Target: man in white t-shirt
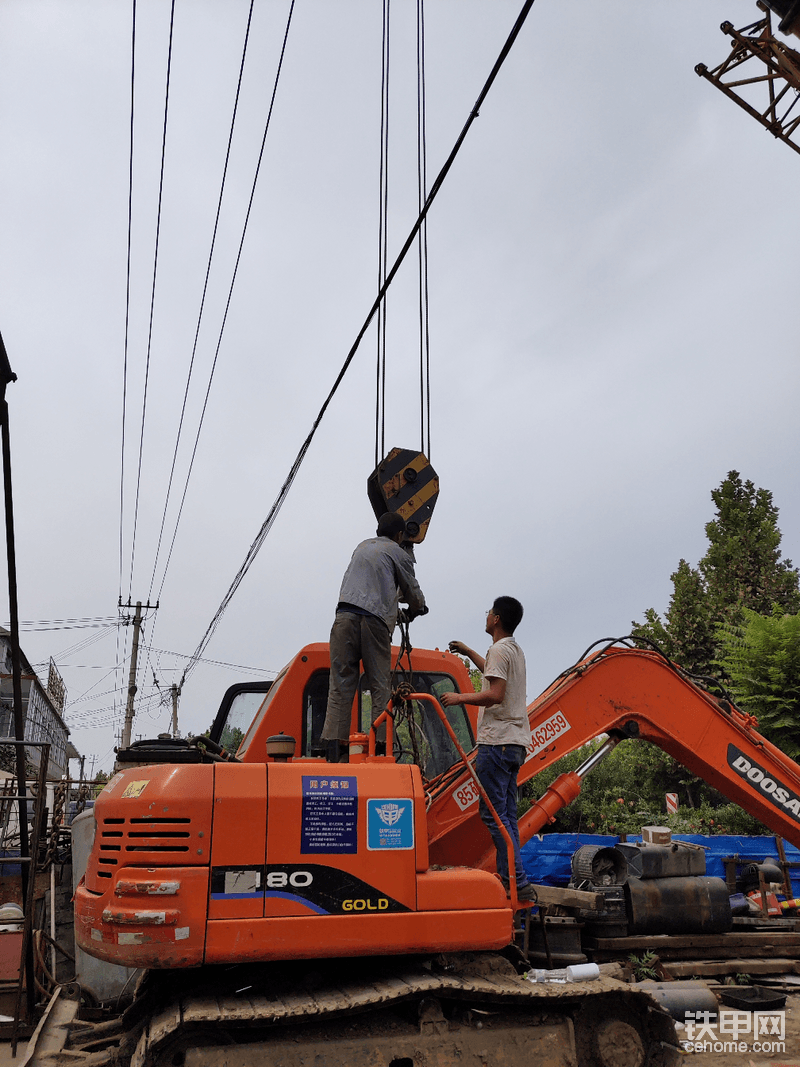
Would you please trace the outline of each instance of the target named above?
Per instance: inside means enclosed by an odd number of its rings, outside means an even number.
[[[512,635],[524,615],[521,603],[513,597],[498,597],[486,617],[486,630],[493,642],[484,658],[460,641],[450,641],[450,652],[468,656],[484,676],[481,692],[444,693],[440,700],[445,707],[459,704],[480,705],[475,771],[491,803],[510,836],[514,846],[515,871],[518,895],[521,900],[534,899],[534,891],[521,864],[517,811],[517,774],[524,761],[531,737],[526,701],[526,673],[524,653]],[[502,833],[488,807],[481,797],[480,814],[494,841],[497,853],[497,870],[505,886],[509,888],[508,851]]]

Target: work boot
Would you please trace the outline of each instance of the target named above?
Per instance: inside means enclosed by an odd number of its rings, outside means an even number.
[[[517,896],[519,901],[524,902],[531,902],[536,903],[538,899],[535,887],[532,883],[527,883],[517,889]]]
[[[349,763],[349,743],[337,739],[328,742],[326,756],[327,762],[332,763]]]

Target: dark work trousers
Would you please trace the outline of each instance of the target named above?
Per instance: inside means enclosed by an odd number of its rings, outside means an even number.
[[[359,664],[363,660],[364,671],[372,699],[372,719],[386,709],[390,699],[391,635],[385,623],[375,616],[356,614],[342,611],[337,613],[330,635],[330,650],[331,666],[326,716],[322,734],[324,740],[348,740],[350,735],[352,707],[359,680]]]
[[[514,847],[515,869],[517,888],[528,884],[529,880],[522,866],[517,816],[517,774],[524,761],[526,751],[523,746],[514,744],[498,745],[479,744],[475,762],[475,771],[499,818],[511,837]],[[497,855],[497,873],[507,881],[509,873],[507,845],[499,828],[482,797],[478,808],[481,818],[486,825],[495,844]]]

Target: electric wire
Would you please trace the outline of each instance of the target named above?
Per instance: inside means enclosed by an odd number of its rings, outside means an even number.
[[[154,317],[162,211],[169,105],[171,70],[174,33],[175,0],[171,0],[163,125],[154,252],[149,315],[148,335],[146,351],[139,448],[130,559],[129,589],[128,594],[131,599],[135,562],[135,555],[141,485],[143,454]]]
[[[120,519],[119,542],[119,602],[121,602],[124,573],[124,503],[127,420],[127,390],[131,297],[132,234],[135,113],[136,55],[136,0],[132,0],[131,33],[130,104],[128,185],[128,200],[125,315],[123,358],[123,376],[122,419],[120,457]],[[116,642],[116,659],[119,664],[123,651],[124,639],[118,628]]]
[[[167,559],[159,588],[158,599],[160,598],[173,553],[196,456],[212,384],[233,294],[248,226],[253,206],[258,179],[262,163],[284,61],[296,0],[292,0],[287,20],[259,154],[251,188],[249,200],[226,302],[204,400],[187,474],[185,480],[180,504]]]
[[[108,626],[116,624],[116,617],[104,616],[82,618],[47,620],[30,620],[19,623],[19,628],[28,632],[56,631],[66,629],[91,628]]]
[[[522,28],[535,0],[526,0],[502,48],[455,144],[433,183],[420,213],[383,283],[308,434],[295,458],[272,506],[223,599],[194,652],[181,681],[181,687],[192,671],[218,626],[227,607],[255,559],[278,514],[295,479],[318,428],[352,361],[389,287],[397,274],[450,170],[479,111]]]
[[[131,41],[131,75],[129,151],[128,182],[128,201],[125,316],[123,354],[122,422],[120,459],[120,518],[119,541],[119,598],[121,599],[124,565],[124,485],[127,401],[127,379],[131,294],[132,230],[134,139],[135,95],[135,51],[136,29],[136,0],[132,0]]]
[[[238,78],[216,211],[192,350],[165,499],[164,506],[148,595],[148,601],[153,589],[167,516],[186,410],[197,350],[199,337],[205,306],[213,257],[215,250],[223,201],[240,98],[243,77],[246,60],[255,0],[250,1]]]
[[[67,648],[59,651],[54,658],[62,660],[74,655],[97,643],[107,636],[115,624],[108,624],[94,631],[82,640]]]

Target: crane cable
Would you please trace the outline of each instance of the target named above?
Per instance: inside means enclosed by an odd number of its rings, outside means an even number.
[[[418,244],[419,254],[420,359],[420,451],[431,459],[430,380],[430,341],[429,316],[427,217],[421,225]],[[418,210],[421,211],[426,198],[427,186],[426,90],[425,55],[424,0],[417,0],[417,155],[418,177]]]
[[[389,148],[390,56],[390,0],[383,0],[382,39],[379,192],[378,289],[382,287],[387,274],[388,257]],[[419,306],[419,390],[420,450],[430,458],[430,353],[427,222],[424,217],[418,236]],[[421,213],[426,199],[427,167],[424,24],[424,0],[416,0],[417,157],[417,211]],[[387,300],[383,298],[377,312],[376,400],[375,407],[375,467],[385,454]]]
[[[379,174],[378,273],[378,290],[380,291],[385,281],[388,263],[388,193],[389,171],[389,98],[390,32],[390,10],[391,0],[383,0],[382,11],[381,109]],[[385,397],[386,375],[386,327],[387,309],[385,295],[377,310],[376,411],[375,442],[375,467],[385,453]]]
[[[194,652],[181,681],[181,686],[193,670],[220,622],[225,611],[259,552],[286,498],[319,426],[353,359],[386,293],[412,245],[462,146],[464,141],[522,28],[535,0],[526,0],[449,155],[433,183],[418,217],[385,279],[306,438],[302,444],[271,508],[222,601]]]

